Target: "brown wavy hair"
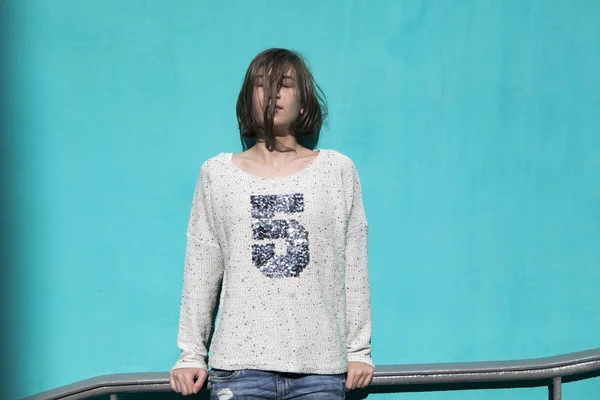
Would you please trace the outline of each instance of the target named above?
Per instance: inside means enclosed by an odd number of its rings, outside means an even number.
[[[275,100],[283,82],[283,78],[291,68],[296,73],[296,88],[303,111],[292,128],[292,132],[299,144],[310,149],[314,149],[318,142],[321,128],[327,116],[327,107],[325,95],[314,79],[303,57],[297,52],[285,49],[273,48],[259,53],[252,61],[248,68],[237,100],[236,111],[243,150],[247,150],[259,141],[264,141],[268,150],[291,151],[277,144],[274,126]],[[254,89],[259,77],[263,75],[263,116],[262,121],[255,111],[254,98]]]

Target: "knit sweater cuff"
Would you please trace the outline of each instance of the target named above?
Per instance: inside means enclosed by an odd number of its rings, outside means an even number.
[[[358,362],[363,363],[369,365],[374,368],[375,368],[375,366],[370,356],[358,353],[353,353],[355,354],[348,354],[348,362]]]
[[[171,369],[170,371],[172,371],[176,369],[185,368],[195,368],[207,370],[207,365],[205,361],[199,360],[178,360],[175,364]]]

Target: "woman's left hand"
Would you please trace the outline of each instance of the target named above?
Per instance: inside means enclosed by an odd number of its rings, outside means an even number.
[[[346,380],[345,388],[347,391],[352,390],[358,388],[364,388],[370,384],[373,376],[374,368],[367,364],[359,362],[348,362],[348,370]]]

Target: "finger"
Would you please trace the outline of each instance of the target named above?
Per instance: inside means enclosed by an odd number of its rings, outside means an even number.
[[[177,377],[177,384],[179,391],[178,389],[178,393],[179,393],[183,395],[185,394],[185,387],[182,381],[182,379],[181,377]]]
[[[369,383],[369,376],[370,374],[368,370],[362,372],[361,377],[358,381],[357,386],[358,388],[362,388],[366,387]]]
[[[354,372],[351,368],[347,373],[345,388],[347,391],[352,390],[352,384],[354,377]]]
[[[357,374],[356,384],[356,388],[362,388],[363,383],[365,380],[366,376],[365,371],[360,371],[358,375]]]
[[[361,380],[362,376],[362,371],[358,370],[359,371],[356,371],[354,375],[353,386],[352,388],[353,390],[357,388],[360,380]]]
[[[374,372],[373,370],[370,370],[367,375],[367,377],[365,381],[365,387],[370,385],[372,383]]]
[[[172,372],[169,376],[169,380],[170,386],[173,391],[177,391],[176,388],[173,378]]]
[[[194,380],[194,376],[195,376],[194,372],[191,371],[186,374],[186,386],[187,394],[192,394],[193,392]]]
[[[173,375],[172,379],[172,383],[174,387],[174,389],[177,393],[181,393],[181,388],[179,384],[177,375]]]
[[[203,386],[204,380],[200,378],[198,378],[195,382],[193,386],[192,391],[195,394],[197,394]]]
[[[353,368],[349,374],[349,378],[346,385],[348,389],[349,390],[353,390],[356,388],[356,384],[358,376],[357,375],[357,371],[354,369]]]
[[[176,388],[177,393],[182,394],[182,387],[181,385],[179,376],[175,376],[174,380]]]
[[[184,373],[182,373],[178,378],[178,382],[180,390],[180,392],[182,395],[186,395],[188,394],[186,382],[186,378]]]
[[[207,375],[206,371],[202,370],[200,370],[197,375],[197,378],[193,386],[193,393],[198,393],[199,391],[203,386]]]

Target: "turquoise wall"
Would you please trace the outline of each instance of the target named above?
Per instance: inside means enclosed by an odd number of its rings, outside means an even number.
[[[102,374],[169,370],[177,356],[176,335],[187,221],[193,188],[201,162],[220,151],[240,151],[234,105],[245,69],[254,55],[267,47],[288,47],[304,52],[329,100],[331,116],[319,147],[336,149],[353,157],[361,175],[370,230],[370,257],[374,327],[373,354],[376,364],[493,360],[538,357],[600,347],[600,4],[595,0],[479,1],[218,1],[22,0],[7,3],[10,19],[9,53],[13,125],[11,140],[16,255],[14,259],[15,323],[14,396],[24,396]],[[388,399],[546,399],[545,388],[371,396]],[[566,399],[598,399],[599,379],[565,385]]]

